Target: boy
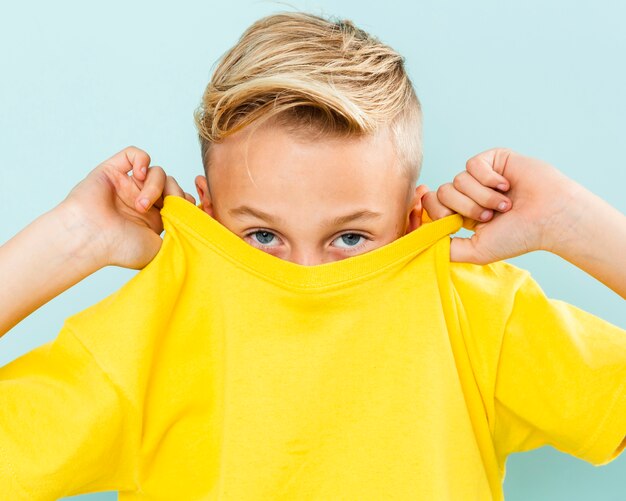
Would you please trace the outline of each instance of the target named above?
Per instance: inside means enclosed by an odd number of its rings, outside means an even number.
[[[623,451],[626,428],[626,332],[567,303],[547,298],[528,272],[499,260],[537,249],[555,251],[626,297],[625,269],[619,266],[626,230],[624,216],[547,164],[502,149],[490,150],[468,160],[467,170],[434,194],[415,184],[421,163],[419,104],[397,54],[348,22],[334,23],[305,13],[271,15],[254,23],[218,66],[197,113],[205,175],[195,178],[200,204],[159,167],[149,168],[150,156],[135,147],[126,148],[93,170],[58,207],[42,216],[0,248],[0,271],[9,283],[2,292],[1,334],[40,305],[99,268],[111,264],[142,270],[121,290],[66,320],[58,337],[0,369],[0,484],[9,499],[47,499],[86,492],[120,490],[120,499],[501,499],[507,454],[548,444],[596,464],[605,464]],[[448,237],[463,225],[462,214],[476,231],[471,240]],[[485,224],[474,221],[485,208],[495,209],[502,200],[509,205]],[[576,231],[593,238],[582,242]]]

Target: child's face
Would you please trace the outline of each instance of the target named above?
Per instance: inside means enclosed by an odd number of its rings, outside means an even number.
[[[196,186],[203,210],[249,244],[282,259],[302,265],[315,265],[339,260],[367,252],[387,244],[420,226],[422,212],[421,197],[428,190],[425,185],[418,186],[407,203],[408,183],[394,164],[396,158],[387,128],[374,136],[355,139],[327,139],[306,141],[295,137],[269,121],[256,130],[249,139],[246,165],[245,141],[250,134],[248,126],[211,147],[211,164],[208,170],[210,194],[207,189],[207,179],[201,175],[196,177]],[[333,220],[368,210],[378,215],[365,214],[341,221]]]

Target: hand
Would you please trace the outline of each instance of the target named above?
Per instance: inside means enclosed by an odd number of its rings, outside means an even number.
[[[153,166],[149,168],[150,156],[144,151],[133,146],[129,146],[94,168],[81,182],[74,187],[60,205],[64,206],[66,214],[71,214],[72,222],[67,225],[76,228],[76,231],[85,231],[92,236],[92,252],[96,253],[93,259],[105,265],[114,265],[134,269],[140,269],[150,262],[159,250],[162,243],[160,235],[164,231],[160,213],[166,195],[180,196],[195,204],[195,200],[193,196],[183,191],[172,176],[168,176],[161,167]],[[146,203],[145,207],[141,204],[142,200]],[[132,176],[127,175],[132,169]]]
[[[536,250],[547,250],[551,252],[561,227],[558,222],[565,220],[564,215],[575,206],[575,183],[548,163],[521,155],[508,149],[494,148],[481,153],[469,159],[466,164],[466,170],[459,173],[452,183],[441,184],[436,193],[430,191],[422,199],[424,207],[433,220],[456,212],[464,217],[463,227],[475,231],[471,238],[451,238],[450,261],[484,264],[516,256]],[[497,209],[501,202],[507,203],[505,209]],[[480,217],[487,210],[486,220]]]

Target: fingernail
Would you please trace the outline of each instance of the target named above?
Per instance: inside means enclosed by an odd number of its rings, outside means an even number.
[[[484,221],[486,220],[490,217],[491,211],[487,210],[484,210],[480,216],[480,219]]]
[[[141,201],[139,202],[142,207],[147,208],[149,204],[149,200],[147,198],[143,198],[139,200]]]
[[[497,185],[497,187],[499,190],[506,191],[507,187],[507,185],[502,183],[501,183]]]
[[[507,203],[504,201],[502,201],[498,206],[497,208],[502,211],[506,209],[507,207]]]
[[[141,170],[142,174],[145,175],[147,171],[147,168],[146,167],[142,167]]]

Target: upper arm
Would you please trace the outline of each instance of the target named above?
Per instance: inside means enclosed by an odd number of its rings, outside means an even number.
[[[91,355],[68,328],[64,327],[56,339],[37,348],[0,368],[0,482],[4,496],[11,499],[49,499],[81,493],[132,488],[136,446],[128,423],[129,407],[125,398],[98,365]]]

